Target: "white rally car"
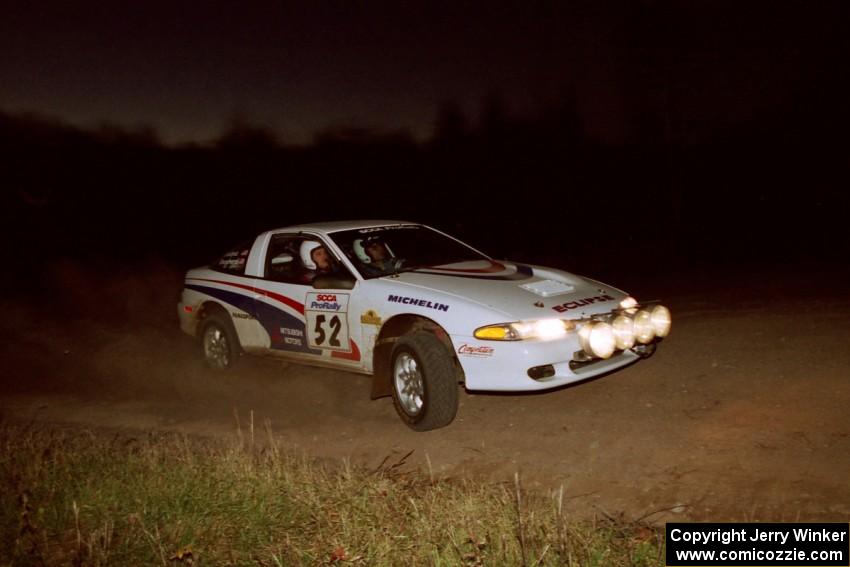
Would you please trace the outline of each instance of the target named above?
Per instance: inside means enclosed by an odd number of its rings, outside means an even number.
[[[520,391],[550,389],[612,371],[653,353],[658,342],[669,333],[671,322],[669,309],[657,304],[642,304],[616,288],[560,270],[496,260],[435,229],[416,223],[392,221],[353,221],[302,225],[263,232],[253,241],[228,251],[214,264],[187,272],[178,311],[182,330],[200,339],[205,360],[215,368],[228,369],[243,352],[277,356],[288,360],[343,369],[373,375],[372,398],[391,395],[398,414],[414,430],[429,430],[450,424],[457,412],[459,382],[469,390]]]

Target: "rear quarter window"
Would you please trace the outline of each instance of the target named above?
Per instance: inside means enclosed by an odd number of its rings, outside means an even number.
[[[212,266],[215,270],[234,275],[244,275],[247,262],[251,247],[250,244],[244,244],[230,249],[221,256]]]

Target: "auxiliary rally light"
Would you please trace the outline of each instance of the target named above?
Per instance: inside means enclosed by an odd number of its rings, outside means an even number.
[[[610,358],[616,350],[628,350],[634,348],[636,344],[643,345],[648,345],[656,338],[660,339],[665,337],[669,334],[671,326],[671,317],[669,309],[661,305],[655,307],[637,310],[630,308],[630,312],[618,314],[610,323],[601,321],[591,321],[582,326],[578,332],[581,346],[585,353],[591,356],[604,359]]]
[[[655,330],[652,324],[650,312],[642,309],[634,315],[634,329],[636,341],[642,344],[646,344],[652,341],[655,336]]]
[[[579,334],[580,341],[584,350],[594,356],[605,359],[610,357],[616,349],[616,339],[614,329],[610,324],[603,322],[592,322],[582,327]]]
[[[657,305],[650,313],[651,322],[655,332],[655,335],[662,338],[668,336],[671,326],[671,315],[669,309],[668,309],[662,305]]]
[[[634,328],[634,324],[633,319],[625,315],[619,315],[614,320],[612,324],[616,341],[617,349],[626,350],[634,346],[635,341]]]

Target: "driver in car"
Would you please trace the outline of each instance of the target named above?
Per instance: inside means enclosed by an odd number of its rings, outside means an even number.
[[[324,245],[319,242],[307,240],[300,245],[299,255],[305,270],[301,277],[302,283],[309,284],[318,276],[331,274],[335,269],[332,257],[328,252]]]
[[[395,272],[402,265],[402,260],[395,258],[380,237],[370,237],[359,241],[355,241],[355,250],[361,262],[361,268],[365,275],[376,276],[386,275]]]

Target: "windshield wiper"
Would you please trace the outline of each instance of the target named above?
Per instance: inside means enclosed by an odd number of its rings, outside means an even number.
[[[390,273],[387,275],[393,275],[408,272],[414,271],[426,267],[430,266],[423,264],[415,264],[417,265],[405,266],[401,267]]]
[[[421,269],[440,269],[440,266],[444,266],[454,264],[471,261],[488,260],[487,258],[477,258],[469,259],[463,258],[465,259],[454,260],[445,262],[441,262],[438,264],[428,263],[430,264],[418,264],[410,266],[406,266],[399,269],[394,272],[396,274],[406,272],[415,271]]]

